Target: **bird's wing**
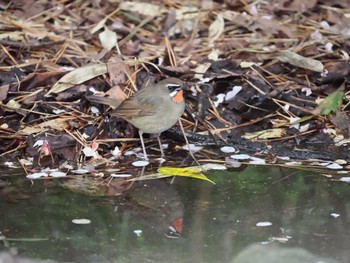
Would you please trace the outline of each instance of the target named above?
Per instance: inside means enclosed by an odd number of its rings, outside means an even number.
[[[119,107],[111,112],[110,113],[111,115],[118,116],[122,117],[126,119],[134,117],[139,117],[148,116],[152,115],[156,113],[160,103],[162,103],[161,98],[152,96],[150,95],[155,95],[146,88],[144,88],[136,93],[135,95],[123,101]]]
[[[86,96],[86,100],[87,98],[90,102],[102,104],[110,106],[114,109],[118,107],[123,101],[124,100],[119,100],[110,98],[97,96],[93,95],[88,95],[90,96]]]

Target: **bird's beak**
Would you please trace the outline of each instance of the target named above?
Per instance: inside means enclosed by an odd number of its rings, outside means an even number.
[[[188,84],[186,83],[182,83],[178,89],[179,90],[184,90],[188,88]]]

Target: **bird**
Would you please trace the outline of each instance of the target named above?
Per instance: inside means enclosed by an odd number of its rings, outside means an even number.
[[[110,111],[108,115],[120,117],[130,123],[138,129],[142,147],[144,160],[149,160],[145,147],[143,137],[143,133],[156,134],[161,153],[161,157],[165,159],[165,155],[162,148],[160,137],[159,137],[162,132],[170,128],[179,120],[185,109],[185,102],[183,94],[183,90],[186,85],[182,80],[172,77],[164,79],[155,84],[148,85],[142,89],[138,90],[134,95],[124,100],[120,100],[98,96],[85,96],[90,102],[99,103],[111,106],[115,109]]]

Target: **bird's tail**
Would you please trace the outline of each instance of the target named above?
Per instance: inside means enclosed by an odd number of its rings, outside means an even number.
[[[93,95],[90,95],[86,96],[86,99],[93,103],[95,103],[107,105],[113,108],[114,109],[118,108],[120,104],[121,104],[123,100],[114,99],[106,97],[97,96]]]

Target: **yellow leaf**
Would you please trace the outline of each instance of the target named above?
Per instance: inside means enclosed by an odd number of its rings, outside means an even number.
[[[197,170],[198,169],[190,168],[185,168],[167,167],[162,167],[158,168],[158,173],[165,176],[181,176],[186,177],[203,180],[210,182],[214,184],[215,184],[212,180],[208,179],[202,172]]]

